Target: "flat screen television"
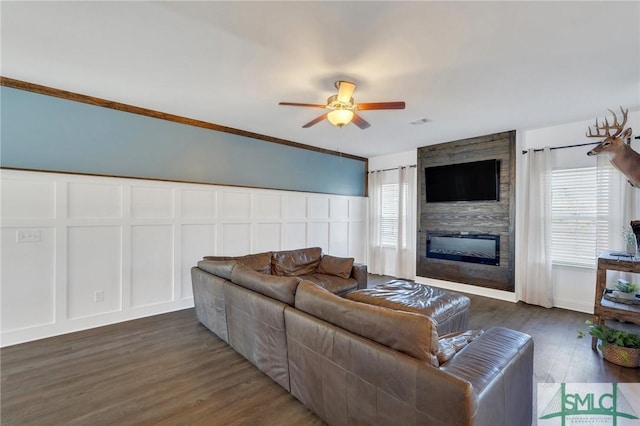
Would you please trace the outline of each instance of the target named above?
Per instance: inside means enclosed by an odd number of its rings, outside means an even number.
[[[475,201],[499,201],[499,187],[500,161],[496,159],[482,161],[453,164],[425,168],[426,202],[434,202]]]

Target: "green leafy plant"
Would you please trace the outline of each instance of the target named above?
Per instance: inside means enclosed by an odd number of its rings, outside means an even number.
[[[640,335],[634,333],[613,329],[605,326],[605,325],[594,324],[587,319],[586,324],[588,327],[588,334],[595,338],[600,339],[603,344],[609,344],[629,348],[640,348]],[[578,329],[578,338],[582,338],[587,334],[583,331]],[[598,349],[602,349],[600,345]]]
[[[638,285],[639,284],[620,281],[616,284],[616,289],[621,292],[626,293],[636,293],[639,289]]]
[[[635,246],[636,242],[636,238],[634,233],[631,227],[629,226],[624,226],[622,229],[622,236],[626,243]]]

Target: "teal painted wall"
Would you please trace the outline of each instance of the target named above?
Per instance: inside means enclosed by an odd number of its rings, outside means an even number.
[[[177,123],[6,87],[0,87],[0,138],[0,163],[1,167],[145,178],[153,178],[182,181],[361,196],[365,195],[366,162]]]

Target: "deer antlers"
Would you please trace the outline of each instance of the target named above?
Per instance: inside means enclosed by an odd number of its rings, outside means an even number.
[[[614,119],[614,123],[610,125],[606,117],[605,117],[603,125],[599,125],[597,117],[596,119],[595,128],[596,132],[594,135],[592,132],[591,127],[589,127],[589,133],[585,135],[588,137],[607,138],[615,138],[621,134],[627,121],[627,117],[628,109],[624,111],[621,106],[620,109],[623,115],[623,122],[618,124],[617,115],[613,111],[609,109],[609,110],[613,115]],[[615,133],[613,135],[609,134],[610,130],[615,130]],[[600,130],[604,130],[604,134],[600,134]]]

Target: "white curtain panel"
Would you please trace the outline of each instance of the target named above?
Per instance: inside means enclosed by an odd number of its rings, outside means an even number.
[[[526,246],[523,255],[525,259],[525,278],[518,295],[519,299],[527,303],[549,308],[553,305],[551,246],[551,222],[552,218],[551,205],[552,198],[551,189],[551,183],[552,161],[550,147],[541,151],[529,150],[526,157],[525,194],[524,219]]]
[[[416,242],[415,238],[416,222],[416,207],[415,203],[416,193],[416,167],[399,167],[398,172],[398,181],[400,190],[398,200],[398,240],[396,246],[396,278],[414,279],[416,268]],[[406,194],[406,197],[401,195]]]
[[[368,271],[373,274],[384,274],[384,269],[381,236],[381,224],[382,204],[381,195],[382,189],[381,176],[381,172],[375,171],[369,173],[368,178],[369,204],[369,237],[368,262]]]
[[[416,167],[401,166],[396,169],[370,172],[368,179],[369,187],[369,228],[370,240],[368,263],[369,273],[384,275],[391,275],[397,278],[414,279],[416,264],[416,241],[415,237],[416,221]],[[397,220],[390,220],[387,215],[383,224],[383,201],[385,205],[385,214],[390,215],[389,203],[392,199],[383,200],[383,193],[390,197],[397,197]],[[396,234],[395,242],[389,240],[389,234]],[[385,186],[387,191],[382,191]],[[394,227],[391,231],[390,226]]]

